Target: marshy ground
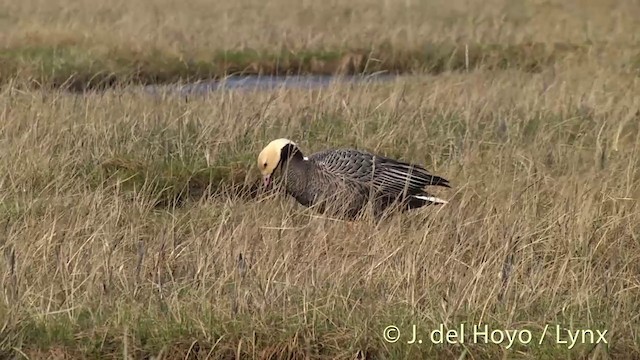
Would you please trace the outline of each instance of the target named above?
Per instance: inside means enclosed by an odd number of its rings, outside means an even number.
[[[509,358],[637,358],[640,354],[640,207],[640,96],[637,3],[606,1],[488,1],[469,4],[461,1],[236,1],[227,3],[158,1],[130,2],[0,1],[0,148],[0,248],[0,354],[20,358],[339,358],[352,359],[453,358],[478,359]],[[284,136],[296,140],[307,153],[333,146],[354,146],[421,164],[450,180],[453,188],[436,191],[451,204],[397,216],[379,224],[366,221],[352,225],[324,218],[285,197],[264,195],[256,187],[255,156],[272,139]],[[150,94],[136,85],[221,77],[228,73],[358,73],[368,69],[397,71],[406,75],[393,81],[355,85],[336,83],[323,88],[258,91],[219,91],[191,96]],[[473,324],[487,324],[490,330],[530,330],[532,341],[496,344],[473,338]],[[467,323],[466,340],[455,344],[432,344],[428,333],[440,325],[453,329]],[[592,330],[595,335],[570,347],[568,331]],[[382,330],[392,325],[401,330],[398,342],[385,341]],[[408,344],[414,323],[423,343]],[[109,85],[104,91],[67,91],[92,88]],[[598,342],[597,331],[606,331],[606,343]]]

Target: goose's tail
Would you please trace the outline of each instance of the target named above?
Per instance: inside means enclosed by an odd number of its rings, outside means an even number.
[[[426,195],[413,195],[412,197],[423,201],[426,202],[434,204],[448,204],[448,201],[445,200],[437,197]]]

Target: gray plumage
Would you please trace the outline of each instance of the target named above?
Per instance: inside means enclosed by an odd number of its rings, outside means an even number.
[[[326,212],[339,217],[354,219],[363,214],[371,203],[374,216],[379,217],[392,206],[399,205],[402,210],[412,209],[435,203],[446,203],[446,201],[434,197],[423,190],[428,185],[450,187],[448,180],[431,174],[423,167],[362,151],[353,149],[344,149],[326,150],[315,153],[306,158],[295,143],[289,142],[282,146],[275,170],[278,174],[278,182],[283,186],[287,193],[295,198],[302,205],[316,208],[319,212]],[[269,163],[259,158],[259,166]],[[261,153],[261,158],[265,158]]]

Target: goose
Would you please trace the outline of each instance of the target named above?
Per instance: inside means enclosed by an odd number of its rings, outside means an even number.
[[[272,187],[282,188],[300,204],[306,207],[312,207],[319,212],[328,213],[336,217],[352,221],[363,215],[371,203],[374,217],[379,218],[392,207],[400,205],[401,211],[414,209],[433,204],[447,204],[447,201],[427,193],[424,188],[429,185],[450,188],[449,181],[439,176],[432,175],[421,166],[351,148],[327,149],[305,156],[296,142],[285,138],[280,138],[270,142],[258,155],[257,164],[263,178],[263,187],[268,188]]]

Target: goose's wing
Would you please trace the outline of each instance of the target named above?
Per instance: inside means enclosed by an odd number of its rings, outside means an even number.
[[[374,183],[386,191],[396,194],[403,193],[406,188],[407,194],[413,195],[423,193],[426,186],[437,186],[450,187],[448,180],[432,174],[421,166],[400,161],[386,157],[376,156],[374,163],[377,168],[375,175]]]
[[[313,161],[320,170],[330,176],[349,179],[372,186],[390,194],[399,195],[406,190],[408,194],[419,194],[424,191],[424,187],[430,185],[450,187],[447,180],[441,177],[430,174],[427,170],[417,165],[411,164],[353,149],[338,149],[336,150],[326,150],[310,155],[309,160]]]
[[[313,162],[321,173],[337,179],[345,179],[363,183],[370,183],[373,179],[373,156],[366,153],[351,149],[337,149],[335,150],[326,150],[315,153],[309,156],[309,160]]]

